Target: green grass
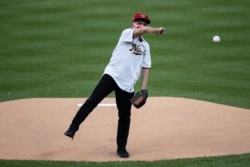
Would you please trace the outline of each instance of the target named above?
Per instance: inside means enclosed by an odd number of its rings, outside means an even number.
[[[151,46],[152,61],[153,65],[150,74],[150,79],[148,87],[150,96],[169,96],[193,98],[250,109],[250,87],[250,29],[249,14],[250,1],[246,0],[234,1],[222,0],[218,1],[214,0],[181,0],[177,1],[171,0],[159,0],[155,1],[145,0],[134,1],[108,0],[87,0],[83,1],[75,0],[68,1],[64,0],[13,0],[0,2],[0,101],[36,97],[88,97],[102,74],[103,70],[108,62],[122,29],[129,27],[132,16],[137,11],[148,12],[152,21],[152,26],[163,26],[167,28],[168,32],[166,36],[147,35],[146,38]],[[203,164],[207,166],[229,166],[235,158],[239,164],[232,165],[243,166],[249,163],[249,155],[240,156],[183,160],[148,162],[111,162],[108,166],[127,166],[139,164],[143,166],[185,166],[195,166]],[[83,162],[76,162],[12,161],[0,161],[7,166],[44,166],[74,166],[87,164]],[[220,43],[212,43],[213,35],[218,35],[222,38]],[[92,163],[88,165],[99,166],[107,163]],[[140,80],[135,89],[139,89]],[[221,165],[224,161],[226,165]]]
[[[11,160],[13,161],[7,160],[0,160],[1,166],[1,167],[16,166],[23,166],[28,167],[26,166],[45,167],[43,166],[50,167],[67,167],[72,166],[77,167],[75,166],[97,167],[162,167],[166,166],[171,167],[224,167],[222,166],[229,167],[248,167],[250,163],[250,154],[244,154],[240,156],[239,156],[234,155],[217,157],[210,157],[183,159],[170,160],[150,161],[128,161],[106,162],[84,162],[66,161],[68,162],[62,161],[23,161]]]
[[[100,0],[88,1],[67,0],[41,1],[21,0],[23,1],[0,2],[1,37],[0,42],[1,47],[0,54],[1,59],[0,66],[0,101],[23,98],[36,97],[87,97],[90,93],[101,75],[120,34],[121,30],[129,26],[132,15],[137,11],[145,11],[150,15],[153,26],[165,26],[168,30],[167,36],[161,37],[152,34],[146,37],[151,45],[153,65],[148,88],[151,96],[175,96],[199,99],[246,108],[250,108],[250,93],[249,87],[250,83],[249,32],[249,2],[245,0],[231,2],[210,0],[205,2],[198,0],[189,1],[181,0],[177,2],[172,0],[166,1],[137,1],[135,6],[133,1],[116,1],[110,0],[104,2]],[[221,43],[212,43],[212,37],[217,34],[221,36]],[[135,88],[139,89],[139,83]]]

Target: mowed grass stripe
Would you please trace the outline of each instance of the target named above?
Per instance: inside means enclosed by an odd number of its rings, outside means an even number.
[[[39,1],[21,0],[23,1],[0,2],[1,37],[0,41],[1,47],[0,54],[1,58],[0,67],[1,71],[0,96],[1,101],[18,98],[39,97],[77,97],[88,96],[101,75],[105,66],[109,60],[113,49],[123,28],[130,26],[130,20],[135,11],[146,11],[151,17],[152,25],[159,26],[167,26],[168,34],[162,38],[152,34],[145,38],[150,42],[153,64],[150,77],[149,90],[151,96],[178,96],[205,100],[242,107],[249,108],[249,50],[249,32],[248,10],[249,2],[245,0],[231,2],[210,0],[205,2],[198,0],[191,1],[181,0],[177,2],[170,0],[166,1],[160,0],[156,2],[152,1],[138,1],[136,6],[133,1],[117,1],[109,0],[104,2],[100,0],[88,1],[57,1]],[[212,42],[212,35],[220,35],[222,41],[217,44]],[[140,80],[135,88],[140,89]],[[8,92],[12,92],[11,96]]]

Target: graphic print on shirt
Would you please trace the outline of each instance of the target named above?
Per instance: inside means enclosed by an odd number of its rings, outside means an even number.
[[[132,44],[132,46],[131,44],[132,48],[128,50],[130,51],[134,54],[140,56],[140,55],[145,56],[146,54],[146,50],[142,50],[140,46],[141,45]]]

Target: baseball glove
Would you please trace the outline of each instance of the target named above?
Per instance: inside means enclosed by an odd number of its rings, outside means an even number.
[[[140,91],[135,94],[130,100],[130,101],[134,107],[139,108],[141,108],[146,102],[148,96],[148,92],[147,89],[144,89]]]

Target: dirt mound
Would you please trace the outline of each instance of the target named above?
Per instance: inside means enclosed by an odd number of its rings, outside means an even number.
[[[161,97],[150,97],[144,107],[138,110],[133,108],[130,134],[127,148],[130,153],[130,158],[125,160],[153,160],[181,158],[238,154],[250,152],[250,110],[190,99],[183,98]],[[116,154],[116,143],[117,111],[115,105],[115,99],[111,98],[106,98],[89,116],[81,126],[73,141],[62,134],[67,129],[80,104],[84,102],[84,98],[34,98],[9,101],[0,103],[0,132],[1,136],[0,141],[0,159],[54,160],[98,161],[111,161],[122,160]]]

